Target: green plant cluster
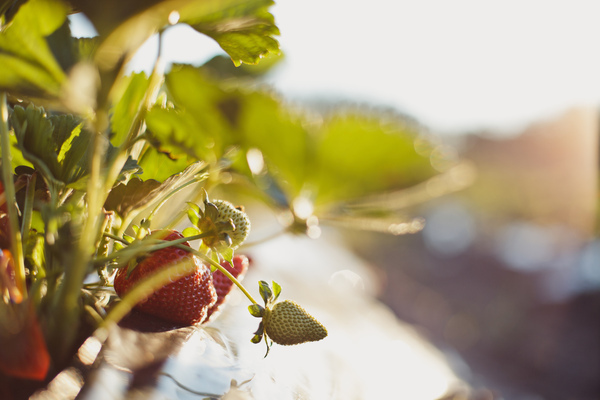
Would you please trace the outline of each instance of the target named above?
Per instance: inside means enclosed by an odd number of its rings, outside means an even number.
[[[111,268],[117,258],[121,266],[157,247],[157,242],[133,243],[141,230],[149,229],[155,211],[184,187],[195,187],[196,201],[202,200],[201,187],[209,191],[224,184],[254,197],[280,212],[292,216],[288,230],[305,233],[319,223],[349,221],[374,222],[388,224],[399,220],[398,210],[360,202],[416,185],[439,174],[429,161],[436,145],[420,138],[417,125],[389,113],[371,113],[354,110],[317,116],[291,108],[274,93],[255,82],[269,68],[250,67],[263,59],[266,66],[275,65],[279,55],[278,30],[270,10],[272,0],[145,0],[122,1],[2,0],[0,4],[0,132],[2,152],[2,238],[4,252],[0,264],[0,348],[27,340],[25,346],[35,351],[35,342],[48,349],[51,366],[57,367],[67,359],[77,341],[82,315],[93,315],[97,324],[110,317],[107,306],[87,282],[96,274],[102,286],[110,285]],[[160,35],[174,24],[185,24],[217,41],[225,53],[202,66],[172,65],[167,71],[159,54],[151,74],[125,73],[127,64],[138,48],[154,34]],[[73,38],[68,18],[71,13],[84,13],[99,34],[93,38]],[[0,371],[10,373],[11,354],[0,356]],[[210,211],[194,207],[186,213],[197,219]],[[223,67],[225,56],[231,60]]]

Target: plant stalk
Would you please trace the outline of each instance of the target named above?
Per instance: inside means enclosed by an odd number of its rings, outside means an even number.
[[[15,266],[15,282],[24,299],[27,297],[27,292],[25,278],[24,257],[21,233],[19,226],[18,213],[16,202],[16,195],[13,177],[10,147],[8,120],[8,113],[7,96],[5,92],[0,93],[0,114],[1,118],[0,125],[0,141],[2,160],[2,176],[4,184],[4,191],[6,198],[11,236],[11,250]]]

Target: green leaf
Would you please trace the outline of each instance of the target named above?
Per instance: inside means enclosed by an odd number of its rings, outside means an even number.
[[[263,307],[258,304],[253,304],[249,306],[248,309],[251,315],[258,318],[262,318],[264,315],[265,311],[264,307]]]
[[[169,100],[175,104],[175,108],[168,108],[155,107],[150,110],[146,118],[149,134],[157,143],[156,148],[169,154],[174,158],[186,155],[196,159],[214,162],[223,155],[226,147],[232,143],[232,129],[234,125],[235,114],[235,93],[229,93],[205,75],[200,69],[187,66],[173,66],[171,71],[165,78],[169,96]]]
[[[263,158],[269,172],[274,177],[279,189],[285,193],[288,199],[296,197],[303,189],[313,165],[311,157],[312,153],[312,140],[307,130],[307,121],[292,113],[284,107],[282,101],[270,93],[260,92],[251,92],[244,95],[238,122],[243,144],[245,150],[258,149]]]
[[[231,58],[224,55],[217,55],[202,65],[202,69],[208,71],[210,75],[222,80],[223,79],[235,78],[240,79],[256,79],[268,73],[276,66],[280,64],[283,61],[284,57],[281,53],[279,56],[270,56],[263,58],[259,64],[255,65],[251,65],[243,64],[237,67],[231,62]]]
[[[141,179],[146,180],[151,179],[162,182],[171,176],[183,170],[194,162],[197,159],[185,156],[174,159],[171,158],[167,155],[151,147],[145,151],[139,163],[140,167],[142,168],[143,172],[140,176]]]
[[[127,136],[134,127],[134,120],[140,109],[149,86],[149,80],[144,72],[128,76],[124,85],[126,88],[121,95],[114,96],[120,100],[113,108],[112,113],[112,129],[114,134],[111,138],[111,143],[117,147],[122,144]]]
[[[152,201],[156,195],[156,190],[161,186],[160,182],[152,180],[143,181],[139,179],[131,179],[128,183],[115,186],[110,192],[103,207],[108,211],[114,211],[123,217],[127,215],[134,209],[140,208]]]
[[[66,114],[47,115],[44,109],[30,105],[25,109],[19,106],[15,107],[11,116],[11,121],[17,141],[17,146],[25,159],[33,164],[45,177],[48,181],[60,186],[66,186],[76,189],[85,189],[90,166],[91,148],[90,143],[93,139],[93,133],[82,128],[82,120],[72,115]],[[134,160],[128,159],[121,172],[119,180],[125,179],[130,175],[138,171],[139,167]],[[100,136],[99,141],[106,161],[110,160],[115,150],[104,136]]]
[[[11,133],[9,137],[11,146],[11,159],[13,170],[19,166],[23,166],[32,167],[32,164],[23,157],[23,153],[18,149],[17,144],[17,139],[12,130]]]
[[[28,236],[28,240],[25,244],[25,254],[26,260],[30,269],[35,270],[36,273],[40,274],[44,273],[45,258],[44,253],[44,235],[36,232],[35,230],[31,230]]]
[[[340,201],[344,201],[377,193],[408,187],[424,181],[437,174],[430,161],[430,154],[418,152],[415,148],[415,142],[420,133],[418,128],[401,119],[384,115],[359,113],[335,114],[323,124],[317,137],[314,165],[310,182],[315,194],[315,204],[320,205]]]
[[[149,180],[143,181],[139,179],[132,179],[126,184],[120,184],[113,188],[110,193],[105,204],[105,209],[115,211],[124,217],[134,211],[143,209],[170,192],[178,186],[195,179],[196,174],[203,170],[204,164],[200,162],[191,165],[182,172],[172,175],[162,183],[154,180]]]
[[[99,44],[99,37],[87,38],[83,38],[72,38],[74,50],[74,52],[78,55],[78,59],[81,60],[91,61],[96,51]]]
[[[243,63],[252,64],[257,64],[260,59],[270,54],[279,54],[279,42],[273,37],[280,34],[273,17],[267,9],[275,3],[271,0],[253,0],[231,4],[201,18],[183,18],[182,22],[188,23],[196,30],[213,38],[228,54],[237,67]]]
[[[0,31],[0,64],[3,70],[0,76],[0,90],[6,90],[12,92],[38,97],[58,97],[66,75],[52,53],[46,38],[64,24],[67,16],[68,6],[60,0],[30,0],[21,6],[11,22]]]

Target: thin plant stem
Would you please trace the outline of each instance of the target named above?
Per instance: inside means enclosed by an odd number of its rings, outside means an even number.
[[[141,241],[137,242],[137,244],[127,242],[116,235],[104,234],[112,238],[126,243],[128,246],[105,257],[99,257],[93,260],[95,264],[103,264],[114,260],[120,258],[127,260],[141,254],[146,254],[175,245],[183,244],[184,242],[202,239],[213,234],[213,232],[211,231],[188,237],[181,238],[170,241],[158,239],[153,240],[152,235],[160,234],[160,230],[156,232],[144,239],[145,243]],[[190,249],[189,247],[185,246],[183,248]]]
[[[35,172],[28,181],[28,185],[27,185],[25,202],[24,206],[22,223],[21,230],[22,240],[23,244],[27,245],[29,238],[29,234],[31,226],[34,199],[35,195],[36,175]]]
[[[106,237],[124,244],[127,245],[131,244],[126,240],[117,235],[112,234],[108,232],[104,232],[103,235]]]
[[[220,271],[238,287],[254,305],[258,303],[242,284],[238,281],[236,277],[232,275],[229,271],[218,263],[213,260],[205,254],[199,251],[189,247],[182,245],[177,245],[175,246],[188,251],[199,257],[204,261],[208,263]]]
[[[5,92],[0,93],[0,114],[1,118],[0,125],[0,141],[2,160],[2,176],[4,184],[4,191],[6,196],[10,230],[11,232],[11,250],[15,266],[15,282],[24,299],[27,297],[27,290],[25,280],[24,253],[23,252],[21,232],[19,228],[18,213],[16,202],[16,195],[11,164],[10,141],[9,137],[7,96]]]

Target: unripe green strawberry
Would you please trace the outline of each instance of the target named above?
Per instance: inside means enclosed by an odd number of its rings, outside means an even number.
[[[127,268],[121,268],[115,276],[114,287],[117,294],[122,297],[138,282],[153,273],[176,263],[191,259],[197,267],[191,274],[181,277],[162,287],[135,307],[141,311],[184,325],[189,325],[203,322],[207,315],[208,309],[214,305],[217,300],[217,295],[212,280],[212,274],[209,267],[201,263],[197,257],[182,249],[172,246],[151,253],[138,264],[128,276]],[[176,231],[166,231],[167,235],[162,239],[171,241],[183,238],[182,234]],[[190,246],[185,241],[183,245]]]
[[[241,208],[237,208],[229,202],[224,200],[213,200],[212,203],[217,207],[219,214],[213,223],[217,224],[221,222],[227,223],[230,219],[233,222],[235,229],[229,233],[232,242],[230,247],[234,250],[242,244],[248,235],[250,230],[250,221],[247,215]]]
[[[269,338],[281,345],[294,345],[312,341],[318,341],[324,339],[328,334],[326,328],[313,317],[309,314],[298,304],[290,300],[286,300],[277,303],[270,308],[266,307],[263,319],[264,329]]]

